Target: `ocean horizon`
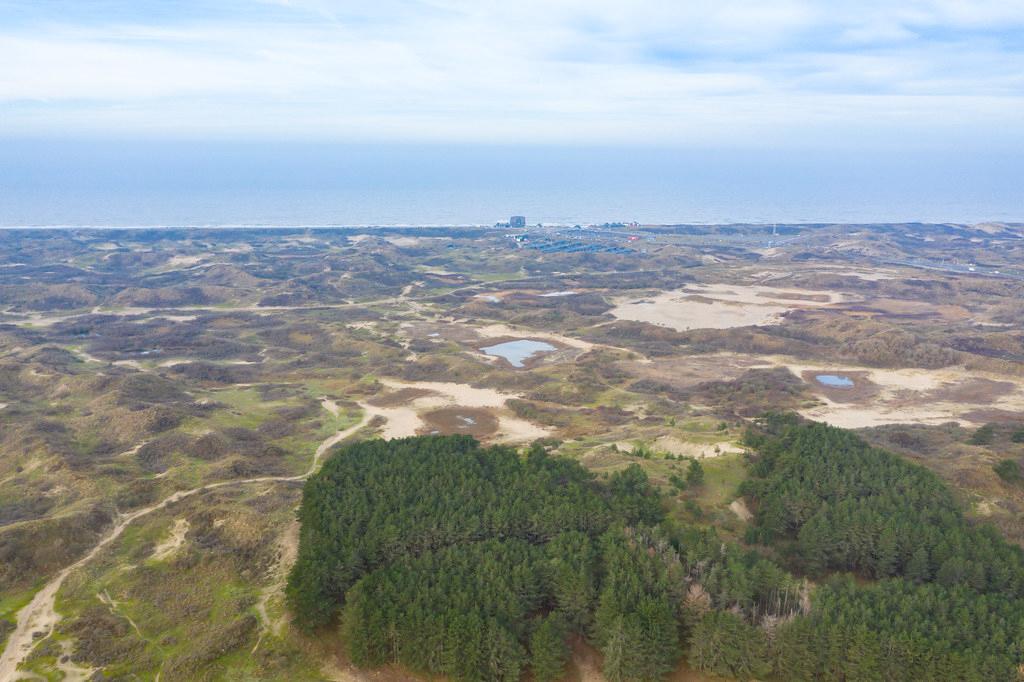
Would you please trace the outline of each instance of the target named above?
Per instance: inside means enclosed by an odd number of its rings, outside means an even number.
[[[585,224],[634,221],[644,224],[813,223],[967,223],[1024,221],[1024,197],[1018,181],[1024,174],[1022,155],[1009,152],[982,152],[963,158],[954,150],[890,154],[883,149],[795,153],[767,150],[686,150],[651,148],[531,147],[412,145],[354,145],[169,142],[52,141],[12,140],[0,145],[0,227],[234,227],[487,226],[523,214],[530,224]]]

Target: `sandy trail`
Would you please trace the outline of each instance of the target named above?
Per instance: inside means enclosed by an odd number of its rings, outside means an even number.
[[[376,415],[388,420],[382,432],[383,437],[390,438],[414,435],[424,424],[417,411],[453,405],[504,410],[506,401],[519,395],[502,393],[494,389],[477,388],[464,384],[441,382],[406,383],[384,379],[383,384],[395,389],[418,388],[429,390],[433,394],[413,401],[416,407],[380,408],[361,402],[364,414],[358,423],[327,438],[318,447],[308,470],[301,475],[286,477],[260,477],[218,482],[174,493],[160,502],[120,517],[112,528],[80,559],[61,571],[37,592],[31,601],[18,612],[17,622],[0,657],[0,680],[14,680],[32,676],[28,674],[19,675],[17,668],[25,661],[37,642],[49,636],[62,617],[55,610],[56,594],[70,574],[96,557],[102,549],[116,540],[130,524],[139,519],[199,493],[224,487],[266,482],[304,481],[317,470],[321,460],[328,450],[366,425]],[[549,431],[537,425],[502,412],[499,416],[499,439],[508,442],[524,442],[547,436]],[[323,408],[336,417],[341,412],[337,402],[324,397],[320,399]],[[564,344],[583,349],[592,345],[566,337],[558,337]],[[264,308],[253,306],[234,310],[271,311],[279,308]],[[262,601],[261,619],[270,624],[266,612],[266,601]],[[343,308],[358,304],[339,304],[319,307]],[[70,315],[49,321],[50,324],[78,316]],[[267,601],[273,594],[276,584],[268,588]],[[366,305],[397,300],[387,298],[383,301],[359,304]],[[302,308],[280,307],[285,310]]]
[[[280,638],[285,622],[284,616],[272,621],[268,611],[268,605],[273,598],[283,595],[287,580],[288,573],[297,558],[300,532],[300,525],[297,518],[291,521],[278,541],[278,556],[274,566],[270,570],[270,577],[272,582],[260,590],[260,595],[255,607],[261,623],[261,632],[250,653],[255,653],[259,647],[264,637],[268,632]]]
[[[333,446],[355,433],[369,422],[372,415],[365,413],[358,423],[334,434],[322,442],[315,452],[310,468],[302,475],[287,477],[260,477],[212,483],[192,489],[176,492],[160,502],[120,517],[118,521],[85,556],[64,569],[48,582],[18,614],[15,630],[11,633],[0,659],[0,680],[17,680],[17,668],[27,657],[37,642],[49,635],[61,618],[54,608],[56,594],[69,575],[92,560],[101,550],[119,537],[129,525],[138,519],[165,508],[181,500],[206,491],[232,486],[264,482],[303,481],[315,472],[323,455]],[[38,637],[34,637],[34,633],[43,633]]]
[[[340,413],[340,409],[339,406],[335,400],[331,400],[326,395],[320,398],[321,404],[324,409],[331,413],[334,417],[338,417]]]

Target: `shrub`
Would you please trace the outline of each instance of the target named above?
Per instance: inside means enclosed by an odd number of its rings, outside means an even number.
[[[1004,459],[993,466],[995,473],[1004,481],[1008,483],[1017,483],[1024,479],[1024,473],[1022,473],[1021,468],[1017,461],[1010,459]]]

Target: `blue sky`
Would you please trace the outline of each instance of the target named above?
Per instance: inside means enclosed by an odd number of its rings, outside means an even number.
[[[383,0],[352,2],[325,0],[222,0],[171,2],[147,0],[0,0],[0,137],[49,138],[74,137],[315,140],[346,142],[441,142],[515,144],[614,144],[803,148],[858,147],[1024,149],[1024,0],[503,0]]]

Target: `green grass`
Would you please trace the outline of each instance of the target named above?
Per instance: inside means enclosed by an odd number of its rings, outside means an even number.
[[[17,619],[17,613],[30,602],[37,592],[45,583],[39,582],[30,589],[17,592],[8,593],[0,598],[0,620],[5,620],[15,623]],[[6,644],[7,636],[0,638],[0,650]]]
[[[742,454],[727,454],[716,457],[701,460],[705,475],[705,483],[698,489],[697,502],[703,507],[727,507],[730,502],[736,498],[739,486],[746,477],[746,469]]]
[[[506,281],[523,278],[523,271],[516,271],[518,272],[494,273],[480,273],[474,272],[466,274],[474,279],[489,283]]]

